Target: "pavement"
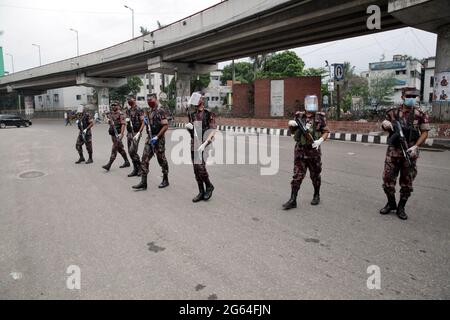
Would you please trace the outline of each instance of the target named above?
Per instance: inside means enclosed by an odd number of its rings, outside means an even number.
[[[135,192],[130,189],[140,179],[125,177],[131,170],[118,168],[122,161],[119,155],[110,172],[106,172],[100,167],[108,161],[111,146],[106,124],[94,127],[94,165],[74,164],[77,154],[74,148],[77,132],[75,126],[64,127],[62,122],[35,120],[30,128],[10,128],[0,130],[0,149],[2,157],[0,192],[0,299],[450,299],[449,247],[450,243],[450,197],[450,151],[421,151],[413,194],[407,205],[408,221],[402,221],[393,214],[382,216],[377,212],[385,203],[381,177],[386,146],[374,144],[327,140],[323,145],[322,201],[319,206],[310,206],[313,191],[308,175],[303,183],[297,209],[283,211],[280,206],[289,199],[294,143],[291,137],[279,137],[279,170],[276,175],[260,175],[261,164],[242,164],[212,165],[208,168],[215,190],[212,200],[195,204],[191,202],[197,191],[191,164],[175,165],[170,159],[170,188],[157,189],[162,177],[156,159],[151,161],[148,190]],[[81,272],[81,289],[69,290],[67,283],[71,278],[69,266],[77,266]],[[369,289],[367,283],[374,265],[380,269],[380,289]],[[171,129],[167,135],[167,156],[169,160],[176,144],[169,138],[178,132]],[[247,140],[248,148],[254,143]]]

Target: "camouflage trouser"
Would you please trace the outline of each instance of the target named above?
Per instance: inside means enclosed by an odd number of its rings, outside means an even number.
[[[85,137],[86,139],[86,143],[84,140],[81,133],[80,133],[77,138],[76,145],[75,144],[76,149],[81,157],[83,154],[82,145],[85,144],[89,155],[92,155],[92,134],[86,133]]]
[[[127,134],[127,141],[128,153],[133,163],[136,167],[137,169],[140,165],[140,159],[138,154],[138,150],[140,138],[136,141],[133,139],[134,137],[132,133],[130,132],[128,133]]]
[[[156,153],[157,160],[161,168],[164,175],[168,173],[169,169],[167,160],[165,156],[165,138],[163,137],[158,139],[157,143],[154,147],[154,152],[149,142],[149,138],[146,139],[143,153],[141,161],[141,169],[143,175],[148,175],[149,169],[149,163],[151,159],[154,155]]]
[[[111,136],[111,137],[113,145],[112,146],[111,154],[110,159],[110,163],[114,162],[114,161],[116,158],[118,151],[122,156],[125,161],[127,161],[128,160],[127,155],[125,151],[124,146],[121,140],[120,140],[114,135]]]
[[[196,164],[195,161],[195,151],[191,151],[191,157],[193,165],[194,173],[196,181],[200,183],[202,182],[207,183],[209,183],[209,176],[206,167],[207,152],[203,151],[201,155],[202,159],[201,163]]]
[[[296,146],[295,150],[294,161],[294,172],[293,179],[291,183],[292,190],[296,192],[300,189],[301,184],[306,175],[307,170],[309,169],[310,175],[314,188],[319,188],[321,185],[321,178],[322,164],[320,155],[312,157],[305,156],[305,152],[301,149]]]
[[[399,181],[400,187],[400,199],[408,199],[413,191],[413,181],[417,174],[417,169],[416,164],[417,158],[411,159],[412,165],[410,169],[407,160],[403,156],[399,157],[395,157],[388,155],[386,155],[384,170],[383,175],[383,188],[387,196],[388,195],[395,195],[395,191],[396,181],[400,172],[400,177]]]

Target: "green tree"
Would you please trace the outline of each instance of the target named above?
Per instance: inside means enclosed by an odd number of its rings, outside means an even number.
[[[382,76],[371,79],[369,92],[368,94],[370,99],[374,99],[377,105],[388,105],[392,104],[392,96],[394,93],[394,88],[396,84],[396,79],[391,76]]]
[[[322,77],[329,73],[327,69],[321,67],[319,68],[308,68],[303,71],[303,76],[320,76]]]
[[[292,51],[283,51],[285,52],[275,54],[267,58],[263,66],[261,71],[257,75],[258,78],[273,78],[291,76],[302,76],[303,74],[304,63],[302,59],[298,57],[296,53]]]
[[[205,74],[203,75],[198,75],[191,79],[190,84],[191,92],[198,91],[200,91],[208,86],[210,82],[210,76],[209,74]]]
[[[264,65],[268,58],[269,58],[274,54],[272,53],[263,53],[265,54],[260,54],[253,56],[250,57],[250,59],[253,65],[253,80],[256,79],[258,73],[261,72]]]
[[[240,81],[242,83],[252,83],[254,79],[253,66],[253,64],[248,62],[237,62],[239,63],[235,63],[235,77],[236,81]],[[228,80],[232,80],[232,64],[229,64],[224,67],[222,71],[222,84],[225,85],[227,81]]]
[[[110,89],[109,93],[110,97],[111,100],[115,100],[120,101],[122,105],[126,100],[126,96],[130,94],[136,95],[140,90],[140,88],[143,84],[142,79],[138,76],[127,77],[127,84],[117,88]]]

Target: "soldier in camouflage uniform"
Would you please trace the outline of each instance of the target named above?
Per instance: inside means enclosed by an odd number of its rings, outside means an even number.
[[[82,147],[83,144],[86,144],[86,148],[88,152],[89,157],[85,164],[93,163],[92,154],[93,153],[92,148],[92,136],[91,129],[94,125],[93,120],[90,114],[86,111],[84,106],[80,105],[78,109],[77,116],[77,121],[79,132],[76,143],[76,149],[79,154],[79,160],[74,163],[78,164],[85,161],[83,154]]]
[[[291,184],[291,198],[283,206],[284,210],[288,210],[297,207],[297,195],[308,168],[314,189],[314,195],[310,205],[318,205],[320,201],[321,173],[322,169],[321,154],[321,150],[320,145],[328,138],[329,130],[327,127],[325,114],[318,111],[318,100],[316,96],[306,96],[305,101],[305,108],[306,112],[297,112],[295,116],[297,121],[299,120],[305,127],[307,133],[303,133],[295,120],[289,120],[289,128],[296,142],[294,154],[294,175]]]
[[[133,164],[133,171],[127,177],[132,177],[140,175],[141,171],[140,164],[140,159],[138,154],[138,150],[141,134],[145,125],[144,122],[144,114],[143,110],[136,105],[136,101],[134,96],[128,96],[127,103],[128,101],[129,108],[126,112],[127,144],[128,148],[128,152]]]
[[[165,156],[165,133],[168,129],[168,122],[166,113],[162,107],[158,105],[155,93],[149,96],[147,102],[150,108],[151,109],[146,111],[145,124],[147,130],[148,136],[146,139],[144,150],[141,161],[141,171],[142,169],[141,182],[131,188],[136,189],[147,189],[147,178],[149,170],[149,163],[152,157],[156,154],[157,160],[162,169],[163,179],[158,188],[164,188],[169,186],[168,175],[169,168],[167,160]]]
[[[120,110],[119,103],[115,102],[111,104],[112,110],[108,117],[110,126],[109,131],[113,143],[112,148],[111,154],[109,162],[102,167],[108,172],[117,155],[117,151],[121,154],[124,160],[124,164],[120,166],[120,168],[131,167],[126,153],[122,141],[124,135],[125,127],[125,118],[123,114]]]
[[[417,174],[417,168],[416,163],[419,156],[419,152],[418,147],[427,139],[430,128],[428,115],[415,106],[417,97],[421,94],[416,88],[406,87],[402,91],[403,104],[396,108],[391,109],[386,112],[386,118],[382,123],[382,128],[389,133],[388,144],[383,175],[383,188],[388,200],[386,206],[380,210],[380,214],[387,214],[395,210],[398,217],[403,220],[407,220],[407,215],[405,211],[405,206],[408,199],[413,191],[413,181]],[[402,128],[407,145],[406,153],[409,155],[411,162],[411,167],[403,153],[400,143],[400,136],[395,130],[394,121],[399,121]],[[400,199],[397,206],[395,194],[395,187],[397,178],[399,174],[400,194]]]
[[[191,200],[195,203],[203,200],[208,201],[212,196],[214,187],[210,181],[206,166],[206,161],[207,153],[203,150],[212,143],[216,131],[215,114],[205,109],[203,98],[200,93],[194,92],[188,104],[192,104],[196,106],[196,111],[189,113],[189,123],[185,125],[191,136],[191,157],[193,164],[194,174],[198,185],[199,193],[196,197]]]

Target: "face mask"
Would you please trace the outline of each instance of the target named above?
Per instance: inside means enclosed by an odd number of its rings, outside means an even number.
[[[416,101],[416,98],[405,98],[404,102],[405,106],[411,107],[415,105]]]
[[[314,112],[318,111],[318,105],[314,104],[309,104],[305,105],[305,110],[310,112]]]
[[[153,108],[154,107],[156,106],[156,101],[154,100],[148,100],[148,105]]]

